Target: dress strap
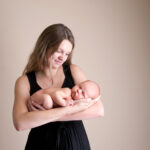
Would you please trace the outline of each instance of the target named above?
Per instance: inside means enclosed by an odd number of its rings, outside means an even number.
[[[26,74],[28,78],[30,86],[30,95],[31,95],[35,92],[40,89],[40,88],[37,83],[36,80],[35,72],[30,72]]]
[[[64,82],[66,83],[64,87],[68,87],[72,88],[74,86],[74,82],[71,71],[70,66],[71,65],[63,65],[63,68],[65,76],[66,81]]]

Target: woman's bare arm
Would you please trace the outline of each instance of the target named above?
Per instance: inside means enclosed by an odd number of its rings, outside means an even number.
[[[104,107],[101,100],[99,100],[99,101],[87,109],[83,111],[68,115],[66,115],[60,118],[59,120],[61,121],[76,120],[91,119],[89,118],[103,117],[104,115]],[[85,75],[81,69],[76,65],[72,64],[71,66],[71,70],[72,74],[75,84],[77,84],[86,80],[87,80],[87,79]]]
[[[29,90],[30,89],[27,77],[25,75],[17,79],[15,86],[15,98],[13,110],[13,120],[15,128],[19,131],[32,128],[45,124],[49,122],[57,121],[61,118],[67,115],[84,110],[94,104],[90,103],[80,103],[75,106],[64,107],[47,110],[41,111],[35,111],[29,112],[27,106],[27,101],[30,97]]]
[[[57,120],[62,121],[66,121],[77,120],[92,119],[90,118],[104,117],[104,108],[102,103],[101,100],[98,100],[97,102],[87,109],[83,111],[71,114],[72,115],[66,115],[62,117],[59,119]]]
[[[14,125],[17,130],[22,130],[32,128],[38,126],[39,126],[48,122],[54,121],[61,117],[65,114],[66,114],[66,109],[64,108],[53,109],[46,111],[36,111],[28,112],[27,103],[27,101],[30,97],[29,91],[29,87],[28,80],[26,76],[22,76],[24,77],[20,77],[16,82],[15,87],[15,99],[13,111],[13,117]]]

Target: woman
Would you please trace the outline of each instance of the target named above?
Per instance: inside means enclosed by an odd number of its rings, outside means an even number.
[[[15,128],[19,131],[27,129],[31,129],[28,138],[26,145],[25,150],[84,150],[90,150],[90,148],[88,140],[83,124],[81,120],[96,117],[103,116],[104,112],[103,106],[100,100],[96,104],[92,101],[80,101],[72,106],[65,107],[55,108],[48,110],[44,110],[44,108],[40,106],[35,103],[29,103],[30,96],[37,91],[41,89],[60,87],[67,87],[72,88],[74,85],[87,80],[86,76],[78,66],[71,64],[71,59],[74,46],[74,38],[69,28],[62,24],[55,24],[48,27],[43,31],[38,40],[26,66],[22,76],[17,79],[15,86],[15,99],[13,111],[13,116],[14,124]]]

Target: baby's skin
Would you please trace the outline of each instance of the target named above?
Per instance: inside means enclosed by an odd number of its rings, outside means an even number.
[[[50,109],[54,107],[58,107],[63,106],[63,107],[67,106],[72,105],[74,104],[76,100],[87,99],[97,100],[99,98],[100,94],[100,89],[98,85],[95,82],[87,80],[87,81],[82,82],[77,85],[75,85],[72,89],[66,88],[47,88],[49,89],[40,90],[32,95],[31,97],[31,101],[33,101],[38,104],[42,106],[46,109]]]

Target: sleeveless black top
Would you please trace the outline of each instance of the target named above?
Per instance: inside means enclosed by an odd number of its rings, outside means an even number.
[[[90,150],[90,147],[85,129],[83,124],[82,121],[56,121],[58,122],[53,122],[34,128],[32,128],[28,136],[28,139],[25,148],[25,150]],[[70,66],[66,65],[63,65],[64,75],[65,73],[65,78],[62,88],[66,87],[71,88],[74,86],[74,82],[71,73]],[[41,89],[36,80],[35,72],[29,72],[31,73],[27,73],[27,75],[30,85],[30,95],[31,95],[35,92]]]

